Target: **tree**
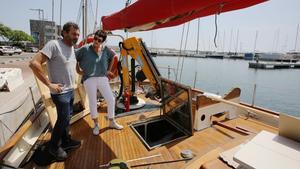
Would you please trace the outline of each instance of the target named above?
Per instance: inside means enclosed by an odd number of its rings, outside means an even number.
[[[17,43],[21,41],[27,41],[34,42],[34,39],[29,35],[23,31],[19,30],[13,30],[10,28],[2,24],[0,24],[0,35],[4,36],[9,39],[9,40]]]
[[[27,41],[34,42],[34,38],[33,40],[32,36],[29,35],[23,31],[18,30],[14,30],[10,36],[9,39],[14,42]]]
[[[1,35],[9,39],[10,35],[11,37],[12,31],[9,27],[8,27],[2,24],[0,24],[0,35]]]

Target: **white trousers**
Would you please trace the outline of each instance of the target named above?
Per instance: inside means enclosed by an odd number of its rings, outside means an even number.
[[[104,98],[107,103],[108,107],[108,118],[110,119],[114,118],[115,114],[115,99],[113,95],[112,91],[110,87],[108,78],[106,77],[91,77],[87,79],[86,79],[83,84],[86,92],[88,96],[89,102],[90,113],[92,118],[95,119],[98,117],[97,104],[97,89],[98,89]]]

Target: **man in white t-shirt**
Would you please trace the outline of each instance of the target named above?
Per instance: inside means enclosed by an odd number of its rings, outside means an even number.
[[[49,153],[53,155],[57,161],[62,161],[66,159],[68,154],[65,152],[77,148],[81,146],[81,142],[71,139],[69,132],[69,123],[72,112],[73,114],[74,89],[73,89],[75,82],[75,73],[76,61],[73,44],[74,46],[78,40],[79,36],[79,29],[78,25],[72,22],[67,22],[63,27],[62,33],[63,39],[57,40],[52,40],[47,43],[40,52],[36,54],[30,62],[30,67],[37,78],[49,87],[51,93],[51,97],[53,101],[56,106],[57,114],[57,120],[54,127],[52,131],[51,139],[49,142]],[[43,62],[47,64],[48,72],[48,79],[43,73],[42,66]]]

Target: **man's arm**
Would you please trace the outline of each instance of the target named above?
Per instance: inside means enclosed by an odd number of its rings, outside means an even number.
[[[46,85],[49,89],[54,91],[58,93],[59,93],[63,90],[60,88],[64,85],[60,84],[55,84],[51,83],[49,79],[44,75],[42,66],[48,59],[48,57],[40,52],[36,54],[31,61],[30,60],[29,66],[32,70],[36,77]]]

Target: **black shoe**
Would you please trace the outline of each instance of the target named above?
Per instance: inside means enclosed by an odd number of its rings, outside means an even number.
[[[56,161],[63,161],[67,159],[67,153],[60,147],[56,148],[56,149],[51,146],[49,146],[49,150],[48,150],[51,155],[54,156]]]
[[[81,141],[73,140],[74,139],[69,139],[63,143],[62,144],[61,146],[64,151],[69,151],[79,148],[81,145]]]

